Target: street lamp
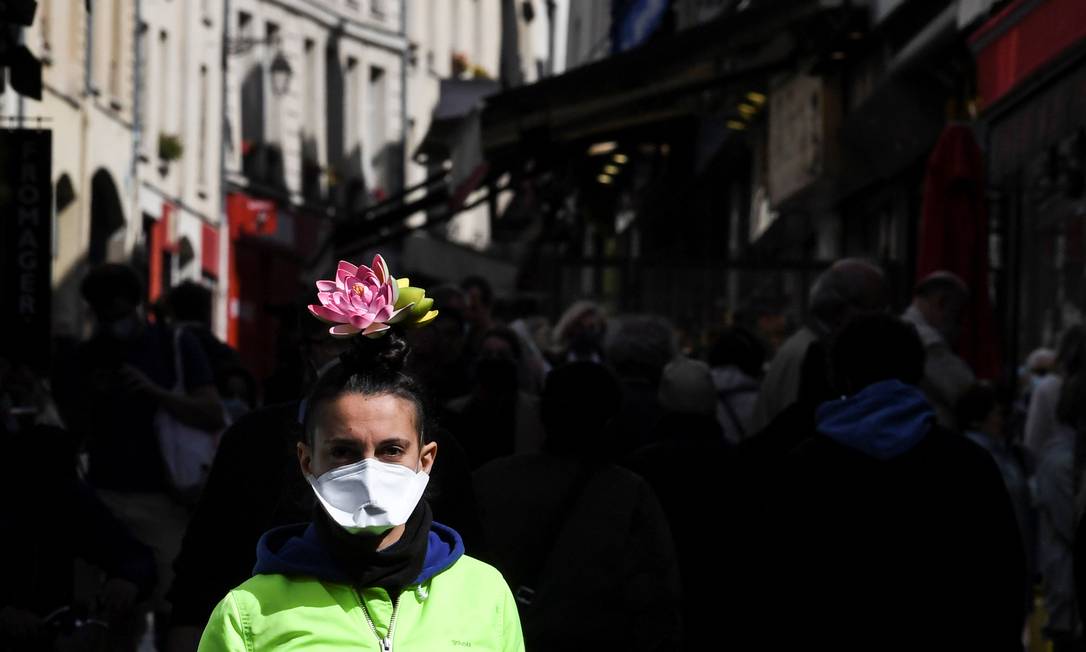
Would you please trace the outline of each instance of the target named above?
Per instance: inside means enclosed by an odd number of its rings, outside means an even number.
[[[288,60],[280,50],[274,58],[270,67],[272,91],[277,96],[285,96],[288,92],[293,72]]]
[[[288,94],[293,71],[287,58],[279,48],[270,65],[271,82],[273,94],[277,96],[282,96]],[[235,56],[247,53],[257,45],[272,46],[279,46],[281,37],[277,34],[263,39],[256,39],[245,37],[230,39],[226,39],[226,48],[228,55]]]

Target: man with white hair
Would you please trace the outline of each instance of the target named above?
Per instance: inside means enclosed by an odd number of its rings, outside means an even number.
[[[937,271],[924,278],[916,285],[913,302],[901,318],[914,325],[918,331],[926,353],[925,374],[921,387],[936,411],[939,424],[948,429],[955,429],[954,408],[960,399],[976,382],[973,370],[952,350],[961,329],[964,310],[969,298],[969,289],[961,278],[948,271]]]
[[[816,280],[810,291],[810,321],[786,341],[773,359],[764,381],[755,407],[751,433],[760,432],[790,406],[802,397],[804,370],[811,358],[812,346],[819,345],[820,355],[826,354],[820,345],[856,315],[886,311],[888,304],[885,275],[877,265],[863,259],[847,258],[836,262]]]

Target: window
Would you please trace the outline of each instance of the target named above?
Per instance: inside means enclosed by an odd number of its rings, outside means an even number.
[[[482,11],[479,0],[471,0],[471,7],[473,26],[472,54],[470,58],[473,64],[479,65],[483,59],[483,47],[482,43],[484,36],[483,20]]]
[[[252,15],[246,12],[239,12],[238,21],[238,39],[252,39]]]
[[[383,0],[370,0],[370,7],[371,13],[375,18],[382,19],[385,17],[385,9]]]
[[[274,23],[268,21],[265,25],[265,38],[268,45],[262,49],[265,69],[265,86],[267,90],[265,95],[268,99],[268,131],[266,135],[269,143],[282,143],[282,101],[271,74],[271,67],[279,50],[280,42],[280,27]]]
[[[265,26],[266,34],[265,33],[266,40],[269,46],[267,51],[270,52],[279,45],[280,33],[280,27],[275,23],[267,22]],[[272,56],[267,56],[270,61]]]
[[[313,39],[304,39],[304,88],[305,94],[304,98],[303,129],[307,134],[312,135],[316,133],[316,127],[318,119],[318,105],[320,92],[317,84],[319,73],[318,52]]]
[[[53,10],[53,0],[43,0],[40,4],[39,20],[41,35],[42,48],[44,52],[49,53],[52,48]]]
[[[314,40],[308,38],[303,41],[304,61],[303,81],[304,85],[302,135],[302,174],[301,179],[303,196],[310,201],[319,201],[321,197],[321,168],[318,142],[317,138],[321,118],[320,113],[321,101],[328,101],[327,96],[322,94],[321,87],[318,80],[321,73],[319,51]]]
[[[170,92],[171,88],[170,79],[170,63],[169,34],[163,29],[159,34],[158,57],[158,65],[159,71],[157,89],[155,93],[158,103],[157,119],[159,135],[167,134],[172,135],[170,120]]]
[[[358,127],[360,117],[359,104],[360,89],[358,79],[358,61],[354,58],[348,58],[345,77],[345,105],[346,114],[344,119],[345,135],[345,142],[349,154],[359,145],[360,135]]]
[[[425,42],[427,46],[426,58],[427,62],[427,69],[434,72],[436,57],[435,51],[439,49],[438,43],[439,33],[438,26],[437,7],[431,4],[426,12],[426,38]]]
[[[381,156],[386,138],[386,75],[383,69],[376,67],[370,67],[366,99],[367,103],[366,118],[367,132],[365,136],[370,161],[375,161]],[[382,170],[375,170],[374,180],[375,184],[385,185],[386,180]]]
[[[124,0],[113,0],[112,4],[110,44],[111,44],[108,74],[108,84],[111,101],[117,105],[122,96],[124,45],[124,14],[125,4]]]
[[[150,65],[149,37],[150,31],[148,24],[144,22],[139,25],[137,36],[138,58],[138,68],[135,72],[139,89],[138,104],[135,108],[136,114],[135,119],[142,128],[142,144],[145,156],[150,150],[150,132],[148,122],[150,118],[149,107],[150,90],[148,73]]]
[[[454,53],[462,51],[464,45],[462,40],[461,19],[461,12],[460,10],[461,0],[451,0],[451,23],[452,29],[451,48]]]
[[[64,12],[68,20],[68,41],[70,52],[77,53],[78,58],[82,58],[82,53],[81,48],[83,47],[85,35],[85,24],[83,22],[87,15],[85,11],[75,11],[71,12]],[[74,70],[78,66],[73,66]]]
[[[208,98],[208,68],[205,64],[200,66],[200,73],[198,133],[197,166],[197,179],[198,187],[202,188],[206,187],[207,177],[207,168],[211,165],[207,158]]]

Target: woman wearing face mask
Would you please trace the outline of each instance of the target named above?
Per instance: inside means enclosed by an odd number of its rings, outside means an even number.
[[[454,530],[432,521],[430,508],[423,496],[438,452],[436,443],[426,441],[424,405],[417,384],[402,371],[408,345],[391,323],[419,325],[435,315],[420,291],[392,278],[379,256],[371,269],[341,263],[336,282],[320,282],[322,306],[309,307],[316,316],[333,323],[332,334],[355,336],[352,348],[321,376],[306,402],[303,439],[298,445],[299,464],[318,500],[311,523],[274,529],[260,539],[255,576],[228,594],[215,609],[200,644],[200,651],[236,650],[349,649],[437,651],[467,648],[516,651],[523,650],[517,607],[502,576],[494,568],[464,555],[461,538]]]

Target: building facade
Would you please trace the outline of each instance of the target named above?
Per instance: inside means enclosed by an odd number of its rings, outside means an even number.
[[[135,82],[136,117],[134,131],[137,165],[137,207],[147,259],[149,298],[156,301],[169,287],[185,280],[208,285],[219,299],[224,295],[220,241],[223,228],[221,210],[220,155],[223,121],[222,66],[223,0],[180,3],[167,0],[142,0],[136,5],[138,13],[132,69]]]
[[[40,102],[9,92],[0,97],[0,113],[10,126],[20,120],[24,126],[52,129],[52,177],[55,201],[53,225],[53,322],[55,335],[78,337],[86,333],[87,321],[77,289],[89,266],[104,262],[126,260],[141,238],[141,224],[136,218],[135,121],[135,89],[132,71],[136,5],[128,0],[98,0],[89,14],[84,4],[58,0],[42,0],[33,25],[24,30],[24,44],[42,63],[43,94]]]
[[[269,311],[295,300],[303,279],[320,273],[322,236],[332,223],[356,218],[404,188],[410,134],[407,77],[409,58],[405,3],[399,0],[97,0],[89,3],[42,0],[33,25],[23,31],[26,45],[43,63],[44,94],[40,103],[8,92],[0,97],[0,118],[53,130],[53,181],[55,198],[53,269],[54,334],[82,337],[89,324],[77,289],[88,268],[102,262],[131,262],[144,274],[152,303],[178,282],[195,280],[214,291],[214,325],[219,335],[238,346],[258,377],[270,373],[276,334],[253,336],[268,330]],[[451,64],[447,52],[470,45],[484,53],[497,51],[497,36],[485,47],[466,27],[477,23],[464,17],[461,43],[446,41],[434,67],[443,73]],[[435,100],[423,98],[417,113],[424,118]],[[432,27],[437,40],[445,24]]]
[[[238,347],[244,361],[259,380],[272,376],[281,333],[293,328],[289,318],[307,279],[317,278],[330,263],[330,253],[320,249],[332,224],[363,220],[368,209],[400,193],[404,185],[407,89],[404,78],[409,51],[402,3],[389,0],[230,0],[227,16],[222,148],[226,227],[220,234],[226,290],[221,324],[229,343]]]
[[[412,187],[419,185],[439,171],[444,162],[415,156],[431,129],[435,111],[441,98],[441,81],[460,77],[496,81],[500,72],[501,50],[502,0],[424,0],[420,2],[406,3],[408,36],[412,53],[408,70],[408,141],[407,186]],[[483,205],[458,213],[442,230],[441,236],[470,247],[485,248],[490,242],[490,214],[487,206]],[[409,219],[414,226],[423,226],[427,219],[420,212]],[[425,191],[420,190],[410,197],[417,198]]]

